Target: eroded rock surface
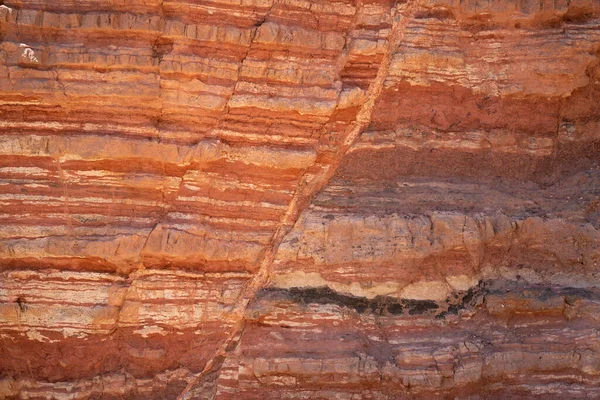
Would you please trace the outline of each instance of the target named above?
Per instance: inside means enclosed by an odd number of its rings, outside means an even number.
[[[600,398],[600,4],[596,0],[490,1],[313,1],[279,0],[209,1],[5,0],[0,7],[0,393],[2,399],[199,399]]]

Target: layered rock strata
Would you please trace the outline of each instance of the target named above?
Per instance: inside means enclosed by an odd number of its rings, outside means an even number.
[[[551,1],[302,1],[290,0],[206,1],[5,1],[0,11],[0,397],[20,399],[84,398],[249,398],[393,399],[398,398],[600,398],[600,39],[600,4],[593,0]]]

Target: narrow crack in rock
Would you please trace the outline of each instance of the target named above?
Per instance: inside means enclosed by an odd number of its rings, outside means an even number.
[[[327,165],[316,177],[304,175],[284,217],[264,255],[258,271],[241,294],[237,303],[231,313],[237,320],[232,331],[194,381],[190,382],[176,400],[186,400],[194,386],[210,371],[219,370],[228,353],[237,347],[243,335],[245,324],[245,310],[257,294],[269,281],[272,266],[278,249],[284,238],[294,225],[302,210],[307,206],[314,195],[331,179],[341,162],[344,156],[363,130],[367,127],[377,99],[382,91],[384,82],[388,75],[394,51],[403,40],[408,22],[413,19],[417,2],[412,0],[401,10],[392,8],[391,12],[394,23],[389,36],[385,53],[376,76],[369,88],[366,101],[361,108],[351,129],[344,139],[331,164]]]

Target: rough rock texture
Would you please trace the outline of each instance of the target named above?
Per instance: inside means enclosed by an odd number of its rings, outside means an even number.
[[[405,1],[192,0],[4,0],[0,6],[0,398],[15,399],[362,399],[600,398],[600,3],[596,0],[416,0]]]

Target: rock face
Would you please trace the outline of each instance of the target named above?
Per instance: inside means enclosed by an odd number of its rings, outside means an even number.
[[[412,1],[190,0],[4,0],[0,14],[0,399],[385,399],[600,398],[600,3],[596,0],[418,0]]]

